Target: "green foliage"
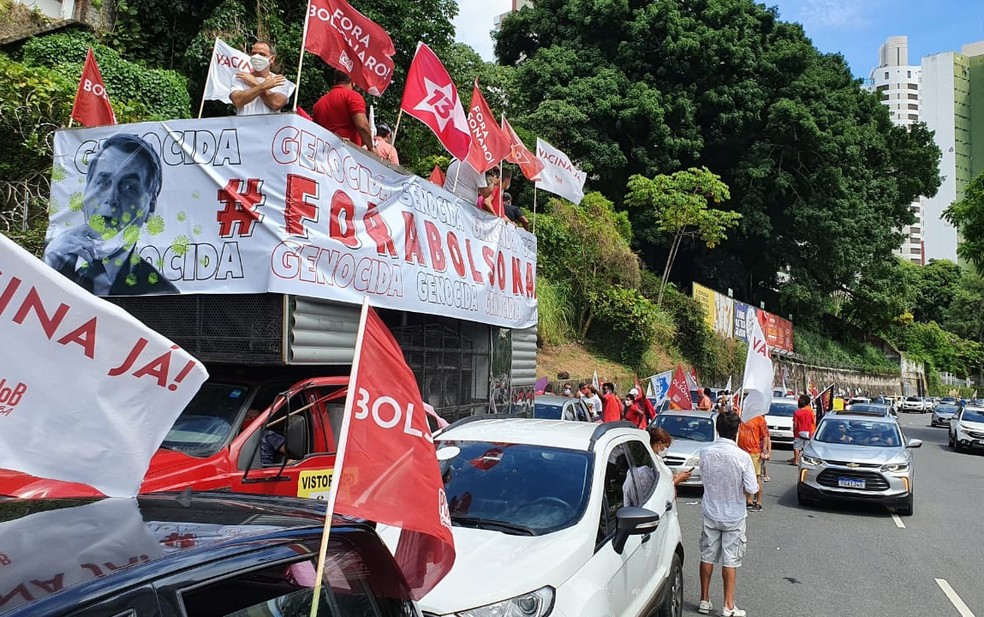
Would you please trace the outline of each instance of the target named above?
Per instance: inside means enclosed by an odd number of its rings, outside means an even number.
[[[933,259],[924,267],[907,264],[915,275],[914,294],[912,314],[915,320],[923,322],[935,321],[941,324],[947,319],[951,302],[959,292],[962,274],[960,267],[951,261]]]
[[[672,341],[674,329],[671,317],[637,291],[618,286],[611,286],[592,293],[589,300],[595,307],[595,321],[590,333],[591,337],[610,358],[637,369],[644,369],[644,361],[653,345],[669,346]]]
[[[946,319],[946,327],[958,335],[980,343],[984,343],[984,309],[984,277],[974,271],[963,274],[952,298]]]
[[[944,330],[934,322],[926,324],[917,322],[912,322],[898,328],[895,333],[895,342],[910,358],[923,362],[932,370],[951,372],[959,376],[966,376],[975,372],[984,362],[984,349],[979,342],[965,340]]]
[[[896,127],[878,97],[863,91],[840,56],[820,54],[799,26],[779,21],[777,10],[745,0],[634,1],[541,0],[506,18],[497,38],[496,53],[503,63],[515,66],[515,92],[509,93],[514,116],[577,160],[588,174],[593,188],[615,197],[633,174],[649,177],[700,164],[714,170],[731,189],[729,207],[743,216],[739,227],[709,260],[705,245],[681,248],[685,268],[675,271],[676,280],[703,280],[755,302],[763,289],[782,288],[782,312],[796,312],[798,320],[822,312],[829,298],[901,243],[897,229],[913,221],[908,204],[919,195],[934,195],[939,185],[938,151],[926,126]],[[656,250],[645,237],[652,229],[633,221],[649,265],[663,265],[666,251]],[[789,283],[780,284],[779,273],[789,274]]]
[[[917,281],[920,277],[919,267],[889,254],[882,259],[871,263],[868,269],[862,272],[853,284],[843,289],[848,299],[842,304],[841,317],[864,330],[876,333],[885,333],[894,325],[911,315]]]
[[[92,34],[84,31],[74,31],[33,38],[22,48],[24,63],[33,66],[50,68],[77,83],[80,76],[88,48],[92,46],[110,99],[115,109],[125,112],[117,119],[121,122],[144,120],[160,120],[190,117],[190,102],[185,77],[174,71],[148,68],[123,59],[118,52],[97,42]]]
[[[401,162],[405,166],[409,166],[414,173],[424,178],[428,178],[432,172],[435,166],[441,167],[442,171],[446,171],[452,159],[446,154],[434,154],[425,157],[408,160],[405,164],[401,158]]]
[[[541,276],[537,280],[538,318],[538,340],[540,344],[558,345],[567,342],[572,333],[571,328],[571,318],[572,308],[568,299],[570,292],[566,287],[552,283],[548,278]]]
[[[897,363],[893,363],[879,350],[868,343],[842,337],[835,338],[830,332],[816,331],[797,325],[794,329],[794,347],[797,354],[805,357],[809,362],[822,366],[846,368],[871,372],[898,374],[900,369]]]
[[[562,199],[551,199],[547,205],[547,213],[537,215],[535,226],[538,243],[538,273],[554,281],[562,281],[571,288],[570,299],[572,306],[579,307],[572,323],[579,338],[584,338],[590,328],[595,306],[590,300],[593,294],[615,285],[631,289],[638,287],[640,274],[638,259],[629,246],[629,239],[621,233],[631,230],[624,213],[616,213],[611,202],[598,193],[588,193],[578,207]]]
[[[965,189],[963,199],[954,203],[943,212],[943,217],[961,231],[961,242],[957,248],[958,256],[974,265],[980,273],[984,273],[984,172],[969,183]]]

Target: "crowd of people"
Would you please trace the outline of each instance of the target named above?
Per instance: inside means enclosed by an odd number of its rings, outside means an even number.
[[[394,165],[400,166],[398,151],[393,143],[393,132],[388,125],[380,123],[374,127],[370,124],[365,100],[355,89],[351,77],[343,71],[333,70],[333,87],[314,104],[310,119],[345,140],[376,154],[380,158]],[[238,72],[230,97],[238,115],[252,115],[278,113],[286,107],[296,85],[273,71],[276,55],[275,45],[271,41],[261,40],[252,45],[249,70]],[[483,174],[475,170],[468,162],[454,159],[448,167],[443,187],[476,207],[493,215],[499,215],[528,231],[531,225],[520,207],[513,203],[512,195],[508,192],[513,170],[505,166],[494,168]]]

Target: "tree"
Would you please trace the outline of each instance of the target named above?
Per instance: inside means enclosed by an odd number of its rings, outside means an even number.
[[[952,261],[932,259],[925,267],[912,266],[917,275],[914,279],[915,287],[914,291],[913,316],[917,321],[926,322],[935,321],[942,325],[947,321],[950,306],[960,287],[962,272],[959,266]]]
[[[954,203],[943,212],[943,217],[961,231],[961,241],[957,248],[957,253],[959,257],[966,260],[975,266],[979,272],[984,273],[984,172],[969,183],[965,189],[963,199]]]
[[[646,221],[652,220],[652,225],[647,227],[647,239],[658,240],[660,236],[670,236],[670,247],[656,301],[657,306],[661,305],[664,291],[676,256],[684,240],[699,238],[709,250],[717,246],[727,237],[727,230],[736,226],[741,217],[738,213],[708,208],[708,201],[718,204],[731,198],[729,189],[719,178],[705,167],[679,171],[669,175],[658,175],[651,179],[636,174],[629,179],[625,202],[628,207],[645,211],[640,217]]]
[[[597,291],[617,286],[632,290],[638,287],[640,280],[639,260],[628,245],[632,232],[626,215],[615,211],[612,203],[597,192],[588,192],[578,207],[565,200],[555,198],[548,201],[544,212],[535,216],[535,227],[538,244],[538,274],[554,282],[570,288],[570,305],[575,308],[574,322],[575,332],[580,339],[586,337],[594,315],[594,295]]]
[[[731,208],[742,215],[740,226],[709,259],[706,245],[681,248],[685,265],[674,273],[680,281],[700,277],[720,288],[729,287],[753,302],[766,290],[780,289],[783,312],[796,312],[798,318],[821,313],[833,293],[849,285],[902,242],[898,229],[914,220],[908,206],[919,195],[934,195],[939,185],[938,151],[926,126],[896,127],[878,98],[862,90],[841,56],[820,54],[797,24],[782,23],[776,10],[745,0],[539,0],[504,20],[495,50],[501,62],[515,66],[516,91],[509,97],[517,119],[563,149],[589,174],[592,187],[615,196],[633,174],[650,177],[697,165],[713,169],[732,190]],[[646,225],[632,218],[648,266],[665,263],[666,251],[645,240]]]

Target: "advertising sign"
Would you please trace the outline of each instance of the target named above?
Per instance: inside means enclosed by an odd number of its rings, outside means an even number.
[[[758,308],[736,301],[734,317],[734,336],[748,343],[750,339],[750,332],[751,326],[746,315],[762,315],[763,329],[769,347],[793,352],[793,325],[790,321]]]
[[[44,261],[93,293],[103,296],[178,293],[286,293],[359,304],[366,295],[373,306],[449,317],[512,328],[524,328],[537,323],[535,236],[499,218],[484,212],[417,176],[401,174],[308,120],[288,113],[146,123],[60,131],[56,134],[50,221]]]
[[[705,315],[705,322],[711,330],[720,335],[729,338],[733,336],[733,326],[735,318],[735,303],[733,299],[694,282],[693,287],[693,297],[704,307]]]

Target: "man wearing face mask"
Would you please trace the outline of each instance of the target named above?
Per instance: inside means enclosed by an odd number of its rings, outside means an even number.
[[[273,73],[270,67],[275,58],[275,48],[272,43],[265,41],[257,41],[252,48],[250,60],[251,71],[238,73],[236,82],[229,97],[236,107],[237,115],[253,115],[275,113],[282,109],[293,92],[295,86],[282,75]]]
[[[135,251],[143,225],[154,211],[161,186],[161,163],[158,155],[144,139],[132,134],[116,134],[104,141],[101,148],[90,158],[82,202],[86,223],[54,234],[49,230],[50,239],[44,252],[44,262],[96,295],[104,296],[177,293],[178,289]]]

